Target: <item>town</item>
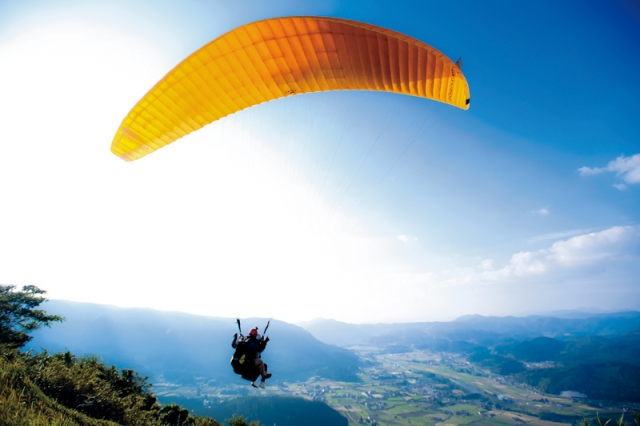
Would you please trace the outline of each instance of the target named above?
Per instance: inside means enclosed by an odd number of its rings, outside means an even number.
[[[204,407],[239,396],[257,395],[270,396],[291,396],[324,402],[347,418],[350,425],[366,424],[373,425],[416,425],[459,426],[464,425],[485,426],[530,424],[536,426],[551,426],[555,424],[578,424],[586,417],[591,419],[598,413],[602,416],[627,411],[640,410],[639,404],[619,404],[588,400],[568,391],[561,396],[544,394],[540,390],[518,382],[508,376],[499,376],[475,366],[458,354],[415,351],[404,353],[384,353],[360,348],[358,353],[365,366],[360,373],[358,382],[338,382],[315,377],[303,382],[276,382],[264,392],[245,386],[201,382],[196,387],[181,386],[162,383],[154,387],[158,395],[201,399]]]

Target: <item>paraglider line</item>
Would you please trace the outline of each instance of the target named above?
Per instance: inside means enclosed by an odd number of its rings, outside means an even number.
[[[357,216],[357,212],[364,206],[369,198],[378,187],[386,178],[387,176],[412,145],[415,141],[422,130],[422,126],[426,123],[429,117],[427,114],[425,118],[418,128],[418,129],[410,141],[405,147],[401,153],[392,164],[382,177],[371,190],[360,204],[357,211],[355,216]],[[426,130],[430,130],[434,126],[436,122],[434,121]]]
[[[328,175],[332,167],[336,157],[338,150],[341,145],[344,138],[345,131],[347,127],[347,123],[345,120],[342,130],[340,138],[337,144],[330,163],[328,167],[324,177],[323,182],[320,188],[320,194],[322,194]],[[350,127],[355,119],[357,111],[352,115],[350,122],[349,120],[348,126]]]
[[[354,182],[367,159],[385,131],[381,131],[385,126],[388,118],[392,110],[388,110],[387,113],[378,130],[378,135],[371,146],[363,159],[360,163],[358,168],[355,173],[353,177],[341,195],[329,218],[332,218],[335,212],[338,208],[342,201],[342,200]],[[397,118],[401,111],[398,111],[394,117],[393,120]]]

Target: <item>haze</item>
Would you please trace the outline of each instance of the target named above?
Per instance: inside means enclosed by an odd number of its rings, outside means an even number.
[[[225,317],[274,317],[291,323],[321,317],[351,322],[428,321],[468,314],[505,315],[578,308],[613,310],[640,308],[640,228],[638,224],[640,171],[639,70],[640,12],[635,2],[490,2],[328,1],[256,1],[110,2],[61,0],[40,2],[1,1],[0,12],[0,283],[41,286],[54,299],[143,307]],[[127,112],[162,76],[193,51],[231,29],[260,19],[295,15],[335,16],[379,25],[423,40],[454,60],[463,56],[463,70],[471,89],[471,107],[467,112],[424,99],[373,92],[333,92],[292,97],[251,108],[214,123],[141,160],[127,164],[109,152],[112,137]]]

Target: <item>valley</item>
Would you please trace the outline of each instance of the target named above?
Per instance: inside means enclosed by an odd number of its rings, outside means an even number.
[[[354,348],[363,361],[363,367],[358,375],[359,381],[345,382],[313,377],[305,381],[286,382],[278,381],[276,371],[266,390],[253,389],[243,380],[226,383],[200,380],[193,386],[177,385],[165,382],[157,383],[153,390],[165,404],[175,400],[200,415],[216,416],[216,407],[223,405],[237,396],[296,397],[325,403],[348,419],[349,425],[367,424],[376,425],[424,425],[451,426],[470,425],[479,426],[528,424],[534,426],[550,426],[554,424],[576,424],[585,417],[591,419],[598,413],[605,418],[618,417],[622,411],[640,410],[640,404],[607,403],[582,399],[544,394],[538,389],[514,381],[507,376],[499,376],[471,364],[458,354],[433,352],[424,350],[401,353],[384,353],[373,348],[360,347]]]
[[[26,348],[31,350],[68,351],[78,355],[93,354],[117,368],[134,368],[149,379],[162,405],[174,402],[199,415],[225,420],[235,412],[260,421],[266,426],[314,426],[355,424],[453,426],[472,424],[476,426],[528,424],[532,425],[575,424],[598,413],[605,419],[619,418],[622,411],[640,411],[637,389],[640,382],[640,312],[582,315],[578,318],[535,317],[465,317],[449,322],[355,325],[320,319],[302,327],[273,319],[269,333],[271,340],[264,356],[273,376],[266,391],[255,389],[234,374],[229,364],[232,351],[230,343],[236,325],[234,319],[50,300],[45,309],[68,318],[64,323],[36,332]],[[263,318],[242,319],[244,324],[266,324]],[[575,391],[561,398],[562,391]],[[601,401],[636,401],[631,403]]]

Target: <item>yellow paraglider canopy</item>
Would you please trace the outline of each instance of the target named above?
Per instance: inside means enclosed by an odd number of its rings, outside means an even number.
[[[418,96],[446,103],[464,109],[469,107],[469,87],[459,67],[439,51],[413,38],[381,27],[344,19],[321,17],[287,17],[264,20],[242,26],[218,38],[196,51],[172,70],[137,103],[121,124],[112,142],[111,151],[126,161],[136,160],[214,121],[254,105],[295,94],[334,90],[373,90]]]

